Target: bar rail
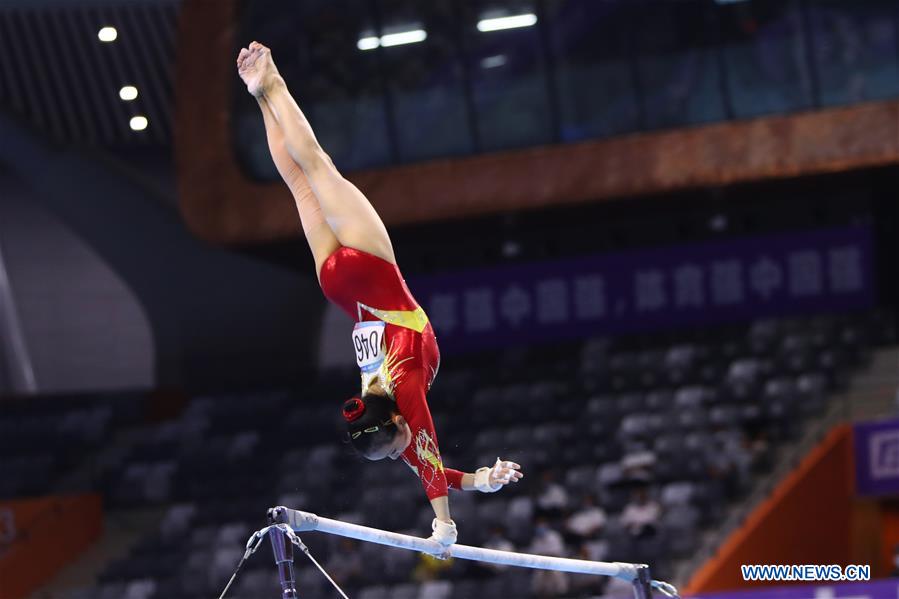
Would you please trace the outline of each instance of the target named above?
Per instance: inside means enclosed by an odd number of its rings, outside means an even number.
[[[567,558],[542,556],[455,544],[449,548],[449,554],[455,558],[519,567],[615,577],[630,582],[637,580],[638,568],[645,565],[616,562],[597,562]],[[296,532],[317,531],[393,547],[431,554],[442,554],[442,547],[436,542],[412,536],[330,519],[307,512],[279,506],[272,509],[271,517],[273,522],[287,524]]]

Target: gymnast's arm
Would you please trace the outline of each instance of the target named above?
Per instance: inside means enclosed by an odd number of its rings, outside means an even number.
[[[524,476],[520,471],[520,465],[513,462],[501,460],[497,457],[497,462],[492,466],[479,468],[476,473],[467,473],[448,468],[444,470],[448,488],[467,491],[494,492],[513,482],[517,483]],[[445,521],[451,521],[447,494],[429,499],[438,519]]]
[[[438,518],[445,521],[450,519],[446,488],[495,492],[505,485],[520,480],[523,476],[517,463],[497,459],[494,465],[480,468],[473,474],[443,467],[434,426],[427,402],[424,389],[423,373],[421,369],[412,369],[404,373],[394,389],[397,404],[412,432],[412,442],[402,456],[418,475]]]

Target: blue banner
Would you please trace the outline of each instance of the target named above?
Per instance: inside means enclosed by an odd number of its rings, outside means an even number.
[[[477,269],[411,279],[408,285],[431,319],[443,353],[581,337],[646,331],[665,328],[702,326],[767,317],[854,310],[874,305],[871,232],[867,226],[714,242]]]
[[[692,599],[837,599],[841,598],[850,599],[897,599],[899,595],[899,579],[890,579],[853,583],[813,584],[805,584],[784,586],[755,590],[737,591],[694,595]]]
[[[856,468],[856,490],[859,495],[899,495],[899,419],[856,423],[854,430],[854,445]]]

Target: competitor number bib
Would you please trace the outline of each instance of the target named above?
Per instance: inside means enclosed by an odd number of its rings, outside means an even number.
[[[370,373],[376,371],[384,361],[383,340],[385,325],[384,321],[367,321],[356,323],[352,334],[357,363],[362,373]]]

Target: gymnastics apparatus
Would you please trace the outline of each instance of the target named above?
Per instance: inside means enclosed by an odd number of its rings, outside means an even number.
[[[219,599],[224,598],[245,560],[256,551],[268,534],[271,542],[279,575],[283,599],[299,599],[294,571],[294,545],[303,551],[344,599],[349,598],[315,559],[296,533],[315,531],[433,555],[443,552],[443,547],[435,541],[320,517],[311,513],[278,506],[268,510],[269,525],[253,534],[247,542],[246,551]],[[518,553],[454,544],[449,547],[449,557],[503,565],[594,575],[615,577],[633,583],[635,599],[651,599],[654,588],[667,597],[678,598],[676,587],[668,583],[651,579],[648,565],[616,562],[601,562]]]
[[[673,585],[651,580],[648,565],[598,562],[500,551],[455,544],[457,530],[448,510],[447,487],[493,493],[523,476],[517,463],[497,459],[496,465],[468,473],[443,467],[426,396],[440,366],[440,356],[432,326],[408,288],[398,267],[385,225],[362,192],[340,174],[315,137],[311,127],[276,68],[269,49],[255,41],[237,55],[238,73],[261,108],[272,159],[295,199],[303,229],[311,249],[322,289],[326,297],[355,320],[354,339],[362,383],[359,396],[346,401],[341,412],[347,424],[347,436],[359,454],[373,460],[401,457],[419,477],[435,513],[430,540],[347,523],[280,506],[268,510],[268,526],[251,535],[242,558],[220,597],[224,597],[242,566],[268,536],[272,544],[284,599],[298,598],[293,563],[294,545],[304,552],[344,599],[345,594],[315,559],[297,534],[316,531],[428,554],[504,565],[615,577],[631,582],[637,599],[650,599],[653,588],[670,597],[678,596]],[[384,436],[376,448],[373,444],[376,435]]]

